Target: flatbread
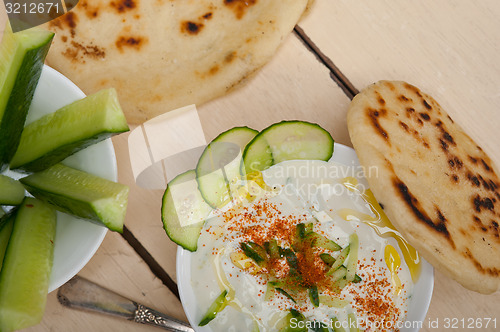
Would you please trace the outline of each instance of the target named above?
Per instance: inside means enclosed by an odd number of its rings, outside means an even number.
[[[499,235],[500,213],[500,182],[497,170],[488,156],[449,116],[434,99],[408,83],[401,82],[382,81],[368,87],[353,99],[348,112],[348,128],[353,145],[363,166],[367,169],[368,181],[375,196],[384,207],[386,213],[395,226],[420,253],[431,264],[469,289],[486,294],[495,292],[500,287],[500,239]],[[372,166],[376,166],[379,172],[373,172]]]
[[[47,58],[48,64],[71,79],[88,95],[109,86],[117,89],[122,107],[130,123],[138,124],[165,112],[190,104],[201,104],[226,93],[241,83],[271,59],[277,48],[311,4],[312,0],[282,0],[278,1],[248,0],[80,0],[77,6],[67,14],[49,23],[45,27],[57,33]]]

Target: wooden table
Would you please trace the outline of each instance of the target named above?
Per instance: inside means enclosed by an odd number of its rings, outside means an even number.
[[[500,112],[498,108],[500,101],[500,3],[496,0],[471,1],[467,0],[398,0],[316,0],[314,7],[285,41],[271,62],[243,87],[224,97],[198,107],[206,139],[211,140],[219,133],[233,126],[246,125],[259,130],[274,122],[286,119],[300,119],[319,123],[331,133],[337,142],[351,146],[346,125],[346,112],[350,100],[356,92],[371,83],[383,79],[406,80],[434,96],[449,113],[490,155],[500,166],[500,129]],[[162,190],[146,190],[135,185],[130,166],[127,133],[113,139],[117,157],[120,182],[128,184],[131,189],[125,233],[121,235],[109,232],[97,253],[79,274],[123,295],[180,319],[186,319],[176,291],[175,246],[164,233],[160,217]],[[469,291],[436,271],[434,293],[423,331],[442,331],[444,319],[495,318],[500,326],[500,293],[487,296]],[[101,315],[67,309],[60,306],[53,291],[49,297],[43,323],[26,331],[153,331],[157,329]],[[429,327],[428,322],[439,320],[439,330]],[[2,8],[3,21],[6,14]]]

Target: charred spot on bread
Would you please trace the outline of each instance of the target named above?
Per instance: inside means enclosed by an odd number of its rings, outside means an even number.
[[[230,52],[225,56],[224,61],[226,63],[231,63],[235,58],[236,60],[236,55],[237,55],[236,51],[231,51],[233,52]]]
[[[422,98],[422,102],[425,108],[429,109],[427,110],[432,110],[432,106],[428,103],[426,99]]]
[[[500,274],[500,270],[496,268],[491,268],[485,267],[474,257],[469,248],[465,248],[463,252],[463,255],[467,258],[471,260],[476,268],[478,270],[482,273],[487,274],[494,276],[499,276]]]
[[[237,19],[242,19],[249,7],[254,6],[257,2],[257,0],[224,0],[224,4],[225,6],[233,11]]]
[[[448,152],[449,144],[448,146],[448,142],[447,144],[443,139],[439,138],[439,142],[441,147],[444,152]]]
[[[494,210],[494,206],[493,202],[491,198],[487,197],[482,198],[478,193],[477,195],[473,197],[473,204],[474,208],[477,212],[481,212],[484,208],[485,209],[492,211]]]
[[[113,1],[109,4],[120,13],[125,12],[125,11],[134,9],[137,7],[137,3],[133,0],[121,0],[117,1]]]
[[[425,113],[426,112],[422,112],[418,114],[420,115],[420,117],[424,120],[426,121],[430,121],[431,118],[430,118],[429,114]]]
[[[409,189],[398,177],[393,177],[393,184],[398,192],[401,196],[404,201],[415,216],[416,218],[447,238],[454,247],[453,241],[451,240],[449,232],[446,226],[446,218],[438,208],[436,208],[436,211],[439,221],[436,223],[431,219],[427,213],[421,206],[417,198],[411,193]]]
[[[106,54],[105,50],[95,45],[84,45],[80,43],[74,42],[76,41],[71,41],[71,47],[68,47],[63,54],[64,55],[69,58],[73,61],[85,62],[85,60],[89,58],[94,59],[100,59],[105,58]]]
[[[403,95],[399,95],[398,99],[403,102],[411,102],[412,100],[413,99],[406,97],[408,96]]]
[[[384,106],[386,103],[385,99],[377,92],[377,99],[378,103],[382,106]]]
[[[115,45],[120,52],[124,52],[124,48],[131,48],[136,50],[140,50],[142,46],[146,43],[147,39],[145,37],[139,36],[119,36],[117,40],[115,41]]]
[[[491,172],[492,171],[491,167],[487,164],[489,163],[486,163],[484,159],[481,159],[482,164],[484,168],[487,172]]]
[[[374,126],[377,131],[385,140],[389,140],[389,136],[386,130],[380,125],[379,118],[382,115],[384,115],[384,110],[386,114],[388,112],[384,109],[380,111],[368,107],[367,111],[368,115],[371,120],[372,125]]]
[[[201,32],[202,28],[203,30],[204,25],[203,23],[199,23],[191,21],[183,21],[182,23],[181,21],[181,26],[180,28],[181,32],[186,33],[190,35],[196,35]]]

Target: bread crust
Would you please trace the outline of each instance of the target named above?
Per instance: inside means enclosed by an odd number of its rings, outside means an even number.
[[[243,83],[272,58],[277,49],[313,1],[308,0],[251,1],[199,0],[143,1],[135,0],[80,0],[77,6],[65,15],[46,24],[44,27],[57,33],[47,58],[47,63],[76,83],[87,95],[112,86],[117,90],[122,107],[129,123],[138,124],[168,111],[191,104],[199,105],[227,93]]]
[[[432,97],[424,93],[414,86],[402,81],[380,81],[366,88],[354,98],[349,108],[347,121],[351,140],[361,163],[366,168],[376,166],[379,172],[370,172],[368,182],[375,196],[384,207],[387,215],[394,225],[419,252],[432,265],[470,290],[486,294],[496,292],[500,286],[500,239],[499,235],[500,213],[500,182],[497,169],[485,152],[451,118]]]

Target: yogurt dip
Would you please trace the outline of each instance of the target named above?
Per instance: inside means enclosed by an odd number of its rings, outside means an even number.
[[[277,331],[288,326],[294,328],[320,327],[319,322],[335,331],[352,331],[357,328],[367,331],[395,331],[402,327],[407,315],[409,299],[414,292],[414,283],[418,278],[420,263],[418,255],[391,225],[372,196],[362,175],[354,168],[333,162],[313,161],[285,161],[262,172],[263,182],[255,181],[237,196],[245,199],[236,199],[222,211],[213,214],[203,227],[196,252],[191,253],[191,284],[198,300],[195,321],[200,321],[212,303],[223,291],[227,291],[227,305],[209,324],[213,331]],[[324,257],[339,259],[348,244],[351,250],[343,265],[347,267],[347,274],[355,272],[356,278],[351,282],[333,279],[338,274],[331,270]],[[337,243],[340,249],[332,250],[296,238],[299,223],[311,231]],[[249,243],[265,250],[272,241],[280,247],[280,256],[272,258],[268,250],[265,262],[260,262],[242,248]],[[290,318],[290,311],[301,314],[302,319]],[[348,265],[354,256],[354,271]]]

